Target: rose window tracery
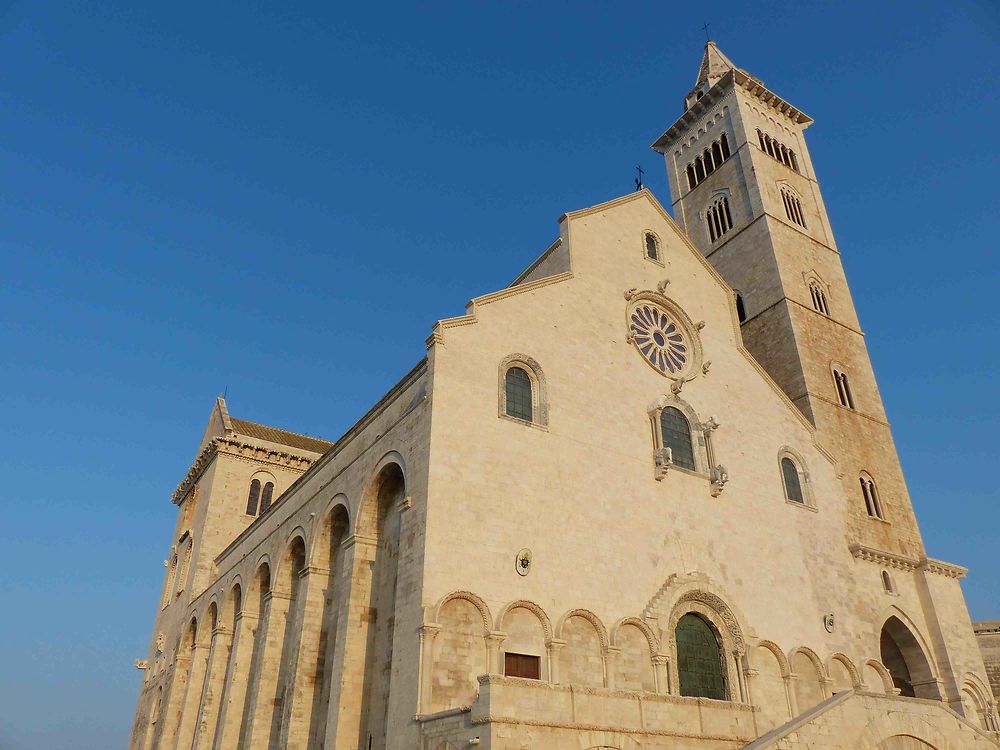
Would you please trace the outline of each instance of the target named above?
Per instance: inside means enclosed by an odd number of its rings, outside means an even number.
[[[630,331],[634,345],[643,357],[656,369],[664,374],[675,375],[686,369],[689,363],[691,355],[689,346],[681,329],[668,313],[652,303],[643,303],[634,308],[630,317]]]

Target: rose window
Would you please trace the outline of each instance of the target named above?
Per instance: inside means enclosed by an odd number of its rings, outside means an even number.
[[[637,306],[632,312],[630,318],[630,331],[634,345],[647,361],[662,374],[676,374],[686,369],[690,359],[690,351],[680,328],[669,315],[658,307],[649,303]]]

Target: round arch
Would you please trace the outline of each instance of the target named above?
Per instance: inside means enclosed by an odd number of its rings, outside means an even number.
[[[408,486],[406,466],[402,456],[396,451],[389,451],[376,464],[362,494],[356,520],[354,533],[361,536],[377,539],[379,535],[380,524],[391,509],[386,506],[398,492],[405,498]]]
[[[330,570],[333,562],[336,558],[339,547],[350,533],[351,516],[347,497],[341,493],[336,495],[330,502],[325,510],[319,515],[313,530],[313,536],[314,542],[310,551],[311,555],[311,565],[324,570]]]
[[[525,609],[533,613],[539,620],[542,626],[546,641],[552,640],[553,632],[551,622],[548,616],[542,608],[537,604],[529,600],[521,599],[512,602],[506,605],[497,616],[496,621],[498,629],[503,631],[505,626],[505,621],[509,613],[516,609],[521,608]]]
[[[648,643],[651,655],[655,657],[660,654],[661,649],[659,640],[648,624],[639,618],[635,617],[626,617],[620,619],[614,623],[609,633],[611,645],[618,646],[618,637],[622,627],[626,625],[634,626],[641,631]]]
[[[441,598],[434,608],[433,613],[433,623],[440,623],[442,609],[449,602],[455,599],[462,599],[471,603],[479,612],[482,619],[484,631],[484,635],[488,635],[493,629],[493,619],[488,607],[484,601],[474,593],[467,591],[454,591]]]
[[[595,614],[589,610],[581,608],[577,608],[565,613],[558,622],[555,631],[556,639],[563,639],[565,626],[570,619],[574,617],[579,617],[588,621],[593,625],[598,634],[602,651],[605,655],[610,644],[608,632],[602,621]]]

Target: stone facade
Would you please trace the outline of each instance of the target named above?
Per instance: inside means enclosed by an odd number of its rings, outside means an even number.
[[[156,616],[130,748],[320,748],[348,750],[740,748],[996,748],[997,708],[959,584],[965,570],[926,556],[803,135],[809,118],[730,63],[710,42],[684,114],[653,146],[667,158],[676,222],[646,190],[561,217],[558,238],[509,288],[470,301],[465,316],[438,321],[427,341],[427,356],[335,444],[232,419],[219,399],[194,464],[173,498],[180,508],[160,611]],[[280,499],[264,513],[249,514],[248,491],[257,477],[267,477]]]
[[[1000,697],[1000,621],[983,621],[973,623],[974,629],[982,655],[990,686],[995,697]]]

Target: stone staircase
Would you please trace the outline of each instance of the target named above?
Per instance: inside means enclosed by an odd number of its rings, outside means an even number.
[[[850,690],[838,693],[795,718],[744,746],[743,750],[997,750],[1000,746],[1000,735],[983,731],[939,701],[909,698]]]

